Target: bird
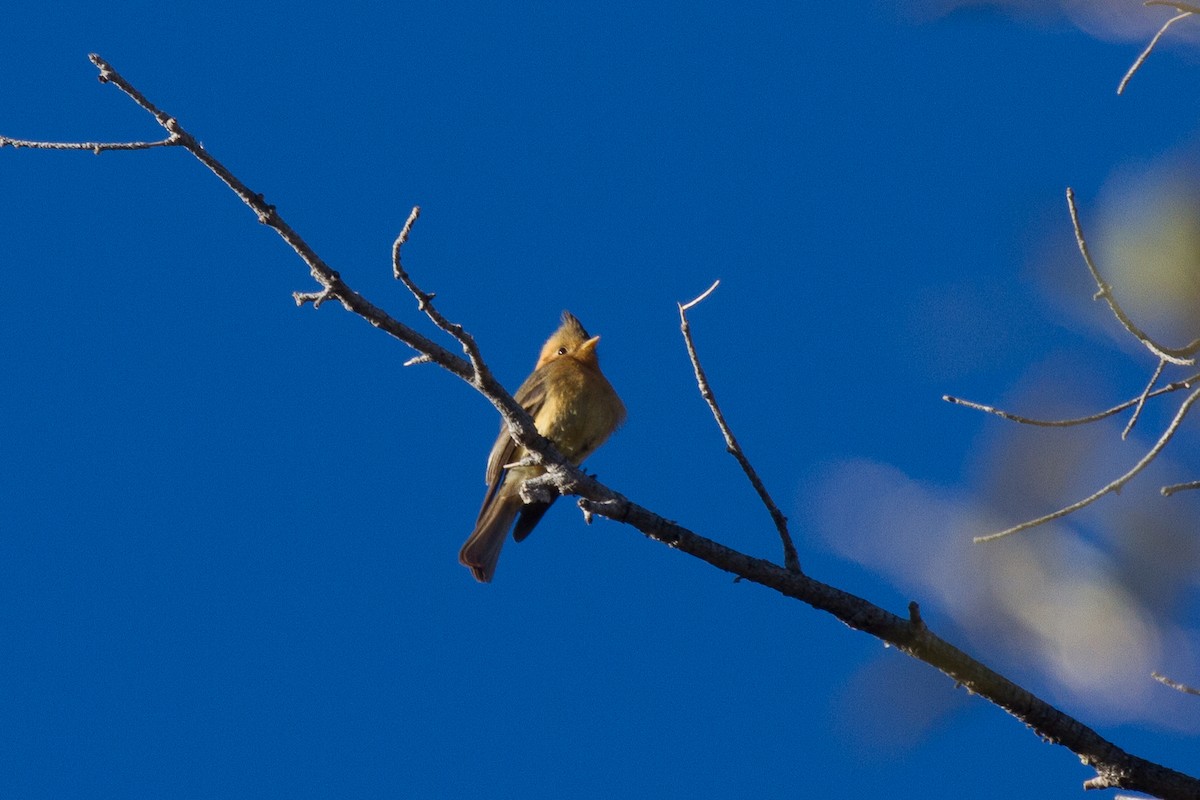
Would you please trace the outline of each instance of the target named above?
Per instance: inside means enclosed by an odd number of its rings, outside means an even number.
[[[568,311],[563,311],[560,325],[544,344],[533,371],[514,394],[514,399],[531,415],[538,433],[550,440],[567,459],[577,465],[594,452],[623,422],[627,412],[617,393],[600,370],[596,347],[600,336],[590,336],[579,320]],[[519,466],[527,451],[515,443],[503,423],[488,458],[485,476],[488,487],[473,530],[459,552],[459,560],[480,583],[491,582],[500,553],[511,527],[515,541],[526,539],[554,501],[524,503],[519,493],[524,481],[546,473],[542,466]]]

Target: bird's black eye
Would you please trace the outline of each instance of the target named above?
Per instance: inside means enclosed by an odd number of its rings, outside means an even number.
[[[561,356],[566,354],[568,349],[564,347],[560,347],[557,352],[557,355]]]

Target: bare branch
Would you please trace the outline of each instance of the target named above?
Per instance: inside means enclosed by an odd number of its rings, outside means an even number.
[[[308,266],[313,277],[324,289],[316,293],[298,293],[294,296],[298,304],[309,302],[317,305],[334,296],[347,308],[420,352],[425,353],[454,374],[469,380],[472,373],[467,362],[394,319],[348,287],[337,272],[328,266],[302,238],[259,193],[254,192],[217,160],[174,118],[159,109],[98,55],[92,54],[90,58],[100,71],[100,82],[113,84],[153,116],[172,136],[176,141],[218,177],[253,211],[261,222],[276,231]]]
[[[1200,696],[1200,689],[1195,688],[1188,685],[1177,682],[1157,672],[1153,672],[1152,677],[1159,682],[1167,686],[1183,693]]]
[[[1122,434],[1124,440],[1136,423],[1147,399],[1157,393],[1152,390],[1167,363],[1192,364],[1196,360],[1191,357],[1200,347],[1200,338],[1183,348],[1167,348],[1155,342],[1131,320],[1114,297],[1111,287],[1102,277],[1092,258],[1080,222],[1073,189],[1069,187],[1066,192],[1069,210],[1079,250],[1098,289],[1095,298],[1103,298],[1124,328],[1159,358],[1159,362],[1148,384],[1136,400],[1102,413],[1078,420],[1072,420],[1056,423],[1039,422],[998,411],[994,408],[968,403],[949,397],[944,398],[949,401],[967,405],[1027,424],[1052,425],[1078,424],[1102,418],[1123,407],[1134,405],[1135,411]],[[987,542],[1020,532],[1066,516],[1094,502],[1107,494],[1119,491],[1125,484],[1148,466],[1172,438],[1180,423],[1200,393],[1199,389],[1194,391],[1184,400],[1170,424],[1153,447],[1127,472],[1087,497],[1051,513],[996,533],[973,538],[976,543]],[[1180,485],[1173,487],[1164,487],[1164,493],[1169,494],[1187,487]],[[1190,383],[1195,377],[1183,383]]]
[[[416,350],[420,354],[478,389],[501,413],[516,438],[528,449],[539,453],[551,462],[549,468],[555,469],[569,463],[534,427],[532,420],[483,364],[473,340],[458,327],[443,321],[468,352],[469,359],[464,359],[395,319],[349,287],[337,272],[331,268],[259,193],[254,192],[213,156],[172,117],[159,109],[96,53],[89,57],[100,71],[100,82],[113,84],[149,113],[189,152],[226,184],[256,215],[259,221],[277,232],[307,265],[312,276],[324,289],[315,293],[297,293],[293,295],[299,305],[309,302],[316,306],[334,297],[348,310]],[[414,210],[400,236],[410,230],[419,210]],[[432,296],[416,288],[418,300],[424,295],[427,307]],[[403,241],[399,237],[392,250],[396,254]]]
[[[1068,515],[1094,502],[1107,494],[1118,491],[1130,480],[1139,473],[1155,459],[1170,440],[1193,403],[1200,397],[1200,389],[1196,389],[1184,400],[1170,424],[1153,447],[1129,471],[1086,498],[1052,513],[993,534],[973,538],[975,543],[989,542],[1045,523]]]
[[[1124,311],[1114,297],[1111,287],[1101,276],[1090,254],[1079,219],[1073,189],[1067,188],[1067,199],[1078,247],[1098,289],[1095,297],[1104,299],[1125,329],[1138,340],[1158,358],[1179,365],[1190,365],[1195,363],[1193,356],[1200,348],[1200,338],[1181,348],[1168,348],[1157,343],[1137,326],[1133,322]]]
[[[656,515],[585,476],[579,485],[580,505],[587,510],[633,526],[651,538],[748,581],[757,583],[831,614],[853,628],[869,633],[943,672],[971,692],[986,698],[1029,726],[1045,740],[1068,748],[1098,772],[1095,787],[1132,789],[1163,798],[1193,798],[1200,793],[1200,780],[1129,754],[1103,738],[1098,733],[970,657],[913,620],[901,618],[857,596],[772,563],[733,550]]]
[[[1188,8],[1181,13],[1165,22],[1135,61],[1120,82],[1116,94],[1121,95],[1134,74],[1138,71],[1169,27],[1178,21],[1190,16],[1200,9],[1172,2],[1156,2],[1152,0],[1144,5],[1166,5],[1178,8]]]
[[[1127,439],[1129,433],[1131,432],[1140,416],[1150,392],[1160,376],[1165,366],[1166,362],[1160,359],[1157,366],[1145,388],[1137,400],[1135,409],[1122,433],[1121,437],[1123,441]]]
[[[726,442],[726,449],[736,459],[771,516],[782,542],[785,564],[789,571],[800,573],[799,559],[787,525],[787,518],[774,502],[764,484],[742,450],[719,407],[701,364],[692,337],[686,312],[708,297],[720,285],[718,279],[704,293],[686,304],[678,304],[681,323],[681,330],[702,398],[706,401]]]
[[[312,275],[325,289],[319,293],[298,293],[294,295],[298,304],[311,302],[317,307],[331,297],[338,299],[346,308],[409,345],[458,376],[470,382],[478,379],[467,362],[394,319],[348,287],[337,272],[328,266],[290,225],[285,222],[274,206],[267,203],[262,195],[251,190],[212,155],[172,117],[159,109],[97,54],[89,57],[100,70],[100,81],[115,85],[149,113],[172,134],[172,138],[206,166],[254,211],[259,221],[276,231],[309,267]],[[403,233],[409,232],[419,210],[415,209]]]
[[[948,395],[943,396],[943,401],[992,414],[1017,423],[1045,427],[1067,427],[1090,423],[1112,416],[1122,411],[1135,406],[1147,399],[1188,388],[1200,380],[1200,372],[1185,379],[1171,383],[1138,397],[1124,402],[1106,410],[1083,417],[1060,420],[1045,420],[1026,417],[998,409],[994,407]]]

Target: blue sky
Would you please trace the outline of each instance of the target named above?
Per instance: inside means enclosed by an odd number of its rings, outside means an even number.
[[[894,4],[628,4],[588,7],[460,3],[307,7],[267,4],[20,6],[6,16],[0,134],[38,140],[158,139],[161,129],[115,89],[98,85],[86,53],[99,52],[281,212],[350,285],[424,332],[433,334],[390,273],[389,248],[413,204],[423,208],[404,261],[446,315],[472,329],[497,375],[515,388],[565,307],[601,336],[602,365],[629,408],[629,422],[587,465],[604,481],[647,507],[740,550],[779,559],[776,535],[697,397],[674,307],[721,278],[721,288],[692,314],[696,342],[729,420],[788,516],[808,571],[894,610],[917,598],[930,625],[1135,753],[1196,774],[1196,703],[1148,681],[1150,666],[1200,683],[1194,628],[1195,500],[1156,498],[1157,485],[1200,472],[1183,445],[1153,474],[1071,523],[989,550],[968,540],[1077,498],[1129,467],[1166,421],[1157,408],[1124,446],[1114,425],[1068,434],[1029,433],[939,401],[948,392],[1048,416],[1103,408],[1139,392],[1154,363],[1119,336],[1076,255],[1062,193],[1074,185],[1102,261],[1141,242],[1123,226],[1166,181],[1195,169],[1194,59],[1183,44],[1164,46],[1120,99],[1115,86],[1166,10],[1135,10],[1150,21],[1124,38],[1058,17],[973,8],[914,15]],[[493,585],[477,586],[455,556],[476,515],[497,416],[479,396],[435,367],[401,367],[412,353],[335,306],[296,309],[290,293],[314,286],[301,262],[211,175],[181,151],[91,154],[3,150],[0,246],[8,279],[0,351],[5,370],[0,520],[0,795],[7,797],[509,797],[1076,796],[1088,770],[945,678],[823,615],[727,576],[603,519],[588,527],[562,502],[524,544],[507,546]],[[1127,273],[1140,314],[1195,280],[1190,261],[1171,291]],[[1187,317],[1162,321],[1164,336],[1187,329]]]

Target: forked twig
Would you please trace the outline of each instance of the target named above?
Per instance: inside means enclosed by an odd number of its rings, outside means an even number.
[[[1134,74],[1139,70],[1168,28],[1176,22],[1190,16],[1200,10],[1196,7],[1190,7],[1185,4],[1170,2],[1156,2],[1152,0],[1143,4],[1148,6],[1157,5],[1165,5],[1186,10],[1165,22],[1135,61],[1121,80],[1117,89],[1117,94],[1121,95]]]
[[[678,304],[681,322],[681,329],[701,395],[708,405],[725,440],[727,451],[736,459],[771,516],[780,536],[784,552],[785,567],[791,572],[801,573],[798,555],[789,531],[787,518],[774,502],[760,477],[744,453],[721,411],[701,364],[692,338],[687,312],[708,297],[719,286],[719,279],[699,296],[685,304]]]
[[[418,308],[441,330],[447,333],[459,342],[476,375],[490,374],[477,343],[471,335],[459,324],[450,322],[433,306],[432,301],[436,295],[421,289],[402,266],[401,251],[410,236],[412,228],[420,215],[420,207],[415,205],[392,246],[392,256],[393,276],[402,282],[418,302]],[[429,358],[418,356],[405,362],[405,366],[427,362]]]
[[[1170,424],[1152,448],[1127,472],[1088,497],[1054,512],[996,533],[974,538],[973,542],[980,543],[996,540],[1068,515],[1094,502],[1109,493],[1116,492],[1154,460],[1174,435],[1191,406],[1200,396],[1200,389],[1196,389],[1183,401]]]

